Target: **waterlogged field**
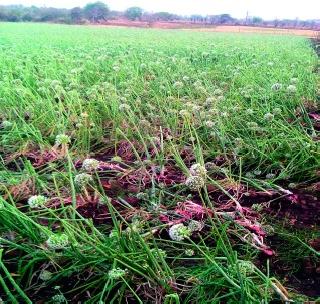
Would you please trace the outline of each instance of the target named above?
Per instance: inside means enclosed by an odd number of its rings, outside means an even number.
[[[5,303],[274,303],[292,300],[297,303],[320,296],[319,263],[319,186],[320,162],[319,133],[319,93],[316,70],[318,60],[309,40],[302,37],[228,34],[218,33],[110,28],[33,24],[0,24],[0,237],[0,296]]]

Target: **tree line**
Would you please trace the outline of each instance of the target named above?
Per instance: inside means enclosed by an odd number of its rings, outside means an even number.
[[[158,21],[175,22],[185,22],[202,24],[207,25],[219,25],[223,24],[230,25],[243,25],[264,26],[290,28],[297,28],[320,29],[320,20],[291,20],[287,19],[281,20],[277,19],[268,21],[256,16],[251,17],[249,16],[243,19],[238,19],[234,18],[228,14],[210,15],[204,16],[200,15],[182,16],[165,12],[150,13],[145,11],[139,7],[129,7],[125,12],[113,11],[104,3],[99,1],[93,3],[89,3],[83,7],[75,7],[71,9],[44,7],[38,7],[34,6],[28,7],[21,5],[5,5],[0,6],[0,21],[17,22],[51,22],[73,24],[96,23],[103,23],[111,20],[126,19],[132,21],[157,22]]]

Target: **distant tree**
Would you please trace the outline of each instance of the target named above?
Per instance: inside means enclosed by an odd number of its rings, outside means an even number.
[[[7,11],[5,7],[4,6],[0,6],[0,20],[2,21],[6,21],[7,19]]]
[[[92,22],[96,22],[102,20],[106,20],[108,17],[110,11],[109,10],[108,6],[102,2],[97,2],[93,3],[90,3],[85,6],[83,10],[85,17]]]
[[[149,26],[158,21],[169,21],[178,20],[194,22],[198,24],[213,24],[218,25],[223,24],[234,25],[251,24],[253,25],[258,24],[262,26],[285,28],[306,28],[320,30],[320,20],[278,19],[265,21],[258,17],[254,17],[243,19],[234,19],[228,14],[200,16],[202,15],[193,15],[190,17],[177,15],[166,12],[156,12],[158,13],[143,12],[140,7],[131,7],[124,12],[120,11],[110,11],[107,5],[100,1],[87,4],[84,9],[77,7],[70,9],[46,7],[40,7],[32,6],[28,7],[21,5],[0,5],[0,21],[18,22],[21,21],[47,22],[66,23],[81,23],[84,17],[92,22],[97,22],[101,20],[112,19],[120,19],[126,17],[132,20],[138,19],[149,23]]]
[[[310,20],[308,21],[307,22],[307,26],[312,29],[314,28],[316,24],[315,20]]]
[[[178,16],[170,13],[168,12],[158,12],[154,14],[154,18],[157,20],[165,21],[169,21],[173,20],[178,19]]]
[[[29,7],[24,7],[23,11],[22,20],[25,21],[39,21],[39,20],[41,13],[41,9],[37,7],[33,6]]]
[[[46,22],[59,22],[64,23],[68,22],[69,15],[67,9],[60,9],[49,7],[48,8],[44,7],[45,8],[40,8],[40,10],[36,17],[35,16],[35,21]]]
[[[192,22],[203,22],[204,18],[204,16],[196,14],[192,15],[191,14],[191,18],[190,16]]]
[[[132,7],[128,8],[125,12],[125,16],[130,20],[140,20],[143,12],[142,8],[138,7]]]
[[[221,24],[232,23],[235,19],[230,16],[230,14],[221,14],[219,17],[220,20],[219,20]]]
[[[273,21],[273,25],[274,27],[278,27],[280,23],[280,20],[276,19],[274,20]]]
[[[72,22],[75,23],[79,23],[81,21],[83,14],[83,12],[81,8],[79,7],[75,7],[70,10],[70,17]]]
[[[6,21],[12,22],[16,22],[21,21],[20,17],[16,12],[12,11],[8,12],[6,17]]]
[[[21,18],[22,21],[32,21],[33,19],[33,17],[30,13],[26,12]]]
[[[252,18],[252,23],[255,24],[259,24],[263,22],[263,19],[260,17],[255,16],[253,17]]]
[[[233,24],[238,20],[233,18],[228,14],[221,14],[219,15],[208,15],[206,19],[207,22],[211,24],[218,24],[216,25],[223,24]]]
[[[23,10],[25,8],[21,5],[10,5],[8,6],[1,6],[0,9],[0,16],[2,20],[12,22],[17,22],[22,20]]]
[[[215,24],[219,23],[219,16],[215,15],[208,15],[207,18],[207,22],[211,24]]]

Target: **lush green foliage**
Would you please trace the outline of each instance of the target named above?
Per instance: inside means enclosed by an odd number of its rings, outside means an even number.
[[[249,243],[240,243],[237,237],[245,230],[226,219],[227,212],[210,216],[218,202],[203,185],[184,184],[185,178],[195,176],[208,186],[216,188],[240,209],[236,188],[251,186],[261,189],[277,189],[280,183],[314,180],[319,173],[320,151],[315,139],[318,135],[307,113],[316,105],[316,76],[312,72],[318,59],[306,39],[298,37],[221,34],[198,32],[149,30],[25,24],[0,24],[0,117],[1,121],[0,140],[0,190],[4,198],[0,202],[0,247],[3,251],[0,261],[2,295],[14,303],[38,299],[35,290],[41,290],[43,297],[66,297],[72,302],[79,300],[88,303],[124,303],[126,299],[140,303],[268,303],[282,294],[277,281],[269,275],[268,262],[261,263],[260,270],[251,262],[260,252]],[[161,220],[165,216],[181,217],[183,213],[174,214],[179,202],[199,201],[203,206],[203,234],[185,226],[183,231],[168,231],[171,224]],[[157,174],[167,172],[173,166],[178,177],[167,184]],[[80,168],[78,163],[89,157],[100,159],[100,164],[88,160]],[[119,191],[113,180],[128,181]],[[122,143],[131,154],[125,160]],[[92,220],[84,210],[94,210]],[[138,207],[131,204],[132,199],[139,199]],[[191,164],[202,164],[189,170]]]
[[[1,49],[2,81],[0,89],[2,113],[9,120],[15,123],[12,130],[2,135],[2,142],[7,152],[15,153],[20,147],[32,142],[42,145],[53,143],[55,135],[64,132],[72,134],[74,141],[72,148],[83,154],[90,152],[92,143],[102,143],[106,137],[115,138],[118,128],[124,130],[127,137],[139,139],[138,131],[153,137],[160,127],[171,129],[174,144],[184,144],[197,135],[208,158],[223,155],[229,159],[236,174],[240,159],[245,172],[261,169],[263,175],[274,173],[276,178],[286,178],[313,177],[319,167],[319,151],[313,138],[315,131],[308,117],[304,101],[315,101],[315,76],[312,72],[316,57],[305,38],[289,37],[243,36],[200,33],[124,30],[120,29],[106,30],[87,28],[44,26],[38,28],[34,25],[14,26],[1,25],[5,36]],[[81,112],[87,112],[94,127],[89,128],[74,128],[74,124],[81,122]],[[32,127],[20,116],[27,111],[32,118]],[[119,111],[119,106],[124,103],[130,105],[130,111]],[[282,83],[282,89],[278,91],[272,90],[274,83]],[[286,88],[295,82],[296,92],[290,93]],[[268,120],[267,113],[273,113],[275,118]],[[35,36],[25,34],[25,29],[30,30]],[[150,124],[147,129],[143,123]],[[108,130],[104,127],[108,121]],[[124,123],[129,129],[123,129]]]
[[[143,11],[140,7],[132,7],[128,8],[125,12],[125,16],[130,20],[139,20],[141,18]]]
[[[107,5],[102,2],[98,1],[99,2],[89,3],[84,7],[83,11],[86,18],[92,22],[97,22],[101,20],[106,20],[108,16],[109,12],[109,9]]]

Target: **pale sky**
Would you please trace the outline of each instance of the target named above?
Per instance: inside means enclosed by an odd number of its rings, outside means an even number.
[[[182,15],[199,14],[205,15],[227,13],[231,14],[233,17],[244,18],[248,10],[250,16],[259,16],[265,19],[286,18],[295,19],[293,18],[306,19],[320,19],[320,0],[106,0],[102,0],[113,10],[124,10],[131,6],[141,6],[144,10],[152,12],[165,11]],[[0,0],[0,4],[22,4],[26,6],[34,5],[39,6],[71,8],[77,6],[83,6],[89,2],[94,2],[97,0]]]

